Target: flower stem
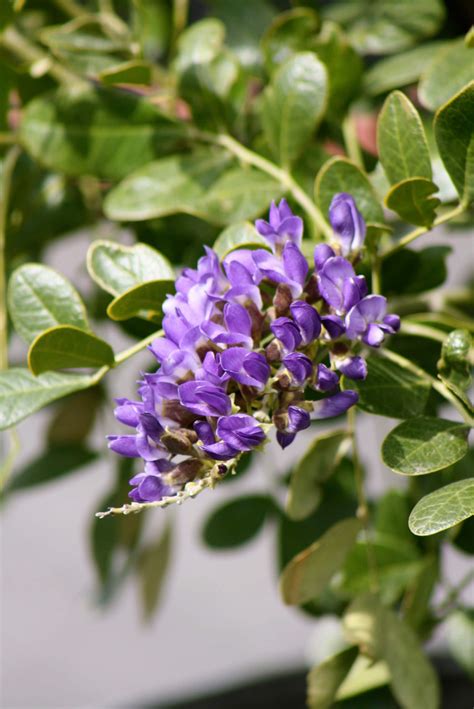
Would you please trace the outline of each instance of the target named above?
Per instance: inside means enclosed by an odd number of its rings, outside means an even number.
[[[348,427],[348,431],[352,444],[352,456],[358,501],[357,518],[361,521],[364,526],[368,566],[370,576],[371,590],[375,592],[378,591],[379,585],[376,558],[370,535],[370,519],[367,499],[366,497],[364,483],[364,472],[360,460],[357,441],[356,430],[356,409],[353,407],[347,411]]]
[[[383,259],[397,252],[421,236],[430,231],[434,228],[452,219],[462,213],[465,209],[465,205],[461,202],[453,209],[438,217],[433,223],[432,227],[420,227],[410,232],[403,237],[395,244],[389,248],[383,253],[381,254],[381,258]]]
[[[269,160],[249,149],[227,134],[215,134],[199,131],[193,133],[196,138],[210,142],[225,148],[243,162],[257,168],[276,179],[282,186],[286,188],[308,215],[317,231],[321,233],[327,238],[332,238],[332,231],[329,225],[318,208],[289,172]]]
[[[357,166],[363,170],[365,169],[362,152],[357,137],[354,116],[349,113],[342,124],[342,130],[346,151],[349,157]]]

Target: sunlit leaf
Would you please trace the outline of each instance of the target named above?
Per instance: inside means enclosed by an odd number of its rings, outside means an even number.
[[[60,325],[49,329],[37,336],[31,345],[28,354],[28,361],[29,367],[33,374],[38,375],[46,371],[71,368],[98,367],[105,365],[112,366],[114,362],[114,352],[108,343],[94,335],[72,326]]]
[[[175,287],[174,280],[157,280],[150,281],[134,286],[115,298],[109,305],[107,309],[107,314],[111,319],[119,321],[128,319],[138,316],[148,317],[162,314],[162,305],[167,295],[173,292]]]
[[[423,497],[416,505],[409,516],[409,526],[411,531],[418,536],[428,536],[450,528],[474,515],[474,478],[454,482],[441,488]]]
[[[336,694],[339,687],[349,672],[357,656],[358,652],[357,647],[349,647],[323,661],[322,663],[314,667],[307,676],[307,706],[311,709],[330,709],[333,705]]]
[[[405,221],[409,223],[427,227],[432,225],[436,217],[436,210],[440,203],[440,200],[432,195],[438,191],[438,187],[431,180],[417,177],[412,177],[403,180],[392,187],[386,196],[385,201],[387,207],[395,212]]]

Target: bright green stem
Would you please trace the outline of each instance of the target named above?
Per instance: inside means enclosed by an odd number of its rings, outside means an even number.
[[[472,427],[474,427],[474,419],[464,407],[454,394],[439,380],[431,376],[430,374],[399,354],[385,348],[379,350],[378,354],[394,362],[404,368],[412,372],[421,378],[430,383],[433,388],[447,401],[454,406],[461,415],[465,422]]]
[[[312,222],[316,230],[324,235],[328,239],[332,237],[332,231],[329,225],[325,220],[321,212],[310,198],[300,186],[289,172],[246,147],[230,136],[225,134],[215,134],[198,131],[194,134],[196,138],[219,145],[226,149],[244,163],[252,165],[257,168],[275,178],[281,185],[287,189],[296,201],[305,211]]]
[[[6,301],[6,269],[5,258],[6,234],[8,215],[8,209],[11,191],[13,173],[16,163],[21,151],[19,147],[15,146],[9,150],[4,161],[3,168],[2,182],[0,189],[0,371],[7,368],[8,364],[7,314]]]
[[[357,137],[356,128],[353,114],[348,114],[342,124],[342,130],[346,151],[349,157],[357,166],[363,170],[365,169],[362,152]]]
[[[377,565],[374,548],[371,541],[370,530],[370,518],[368,504],[365,492],[364,479],[364,472],[360,460],[357,441],[356,430],[356,411],[355,407],[351,407],[347,412],[348,428],[348,433],[350,437],[352,446],[352,457],[354,469],[358,503],[357,516],[364,526],[367,555],[367,559],[371,583],[371,590],[377,593],[379,586]]]
[[[465,209],[465,205],[462,202],[453,209],[438,217],[433,223],[432,227],[420,227],[410,232],[400,239],[397,243],[386,250],[381,256],[382,259],[387,257],[397,252],[421,236],[430,231],[437,226],[449,221],[462,213]]]
[[[150,344],[157,338],[163,335],[163,329],[153,333],[132,346],[115,355],[113,366],[105,365],[98,370],[93,377],[91,384],[91,386],[99,383],[108,372],[113,368],[119,365],[148,346]]]
[[[11,24],[0,35],[0,45],[17,56],[20,59],[28,64],[32,67],[36,66],[41,68],[41,72],[49,73],[55,79],[61,83],[69,84],[81,81],[80,77],[70,71],[57,62],[48,54],[40,49],[34,44],[27,39]]]
[[[371,272],[372,280],[372,294],[381,294],[382,290],[381,285],[381,264],[380,257],[375,253],[372,259],[372,268]]]

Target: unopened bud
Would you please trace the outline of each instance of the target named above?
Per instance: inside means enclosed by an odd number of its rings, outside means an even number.
[[[277,287],[273,302],[275,309],[275,313],[277,317],[283,316],[287,314],[291,303],[293,299],[291,291],[287,284],[280,283]]]
[[[188,458],[175,466],[166,477],[172,481],[172,484],[184,484],[195,479],[202,469],[202,461],[195,458]]]
[[[185,429],[180,429],[176,431],[167,430],[161,437],[161,443],[166,447],[168,451],[174,455],[179,454],[190,454],[193,448],[193,443],[197,442],[197,436],[194,431]]]
[[[305,292],[307,296],[307,301],[310,303],[314,303],[321,298],[316,274],[312,274],[308,281],[307,285],[305,287]]]
[[[274,339],[265,349],[265,355],[268,362],[273,362],[280,361],[282,356],[282,351],[279,343]]]

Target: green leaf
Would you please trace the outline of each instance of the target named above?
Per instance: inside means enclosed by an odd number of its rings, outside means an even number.
[[[448,529],[456,525],[474,515],[474,477],[449,484],[425,496],[416,504],[409,517],[409,526],[411,531],[418,536],[428,536]]]
[[[124,40],[104,33],[102,23],[92,16],[85,16],[76,18],[63,24],[46,27],[39,32],[39,39],[55,53],[65,50],[71,52],[111,53],[126,50],[127,46]]]
[[[402,249],[383,260],[382,269],[382,275],[383,291],[386,296],[419,293],[433,289],[443,284],[447,276],[447,269],[446,260],[451,251],[451,246],[433,246],[415,251],[408,249]],[[403,273],[403,279],[399,277]]]
[[[226,549],[236,547],[246,543],[253,539],[261,530],[267,518],[273,510],[273,506],[269,497],[265,495],[248,495],[230,501],[215,509],[208,518],[202,531],[203,541],[210,547],[214,549]]]
[[[319,539],[292,559],[283,571],[280,581],[281,594],[285,603],[291,605],[301,605],[317,597],[322,593],[333,576],[343,564],[349,551],[354,545],[362,524],[355,518],[348,518],[334,525]]]
[[[374,662],[366,656],[359,654],[347,677],[342,683],[336,694],[336,700],[343,701],[364,694],[388,684],[389,680],[389,672],[386,663],[382,661]],[[369,695],[373,700],[369,705],[365,705],[365,697],[360,699],[364,702],[362,709],[380,709],[380,703],[377,694],[373,695]],[[346,701],[342,706],[352,707]]]
[[[100,72],[99,78],[104,85],[125,84],[149,85],[152,80],[152,69],[151,65],[145,62],[137,60],[129,60],[131,61],[122,62],[112,67],[105,69]]]
[[[410,584],[406,592],[403,602],[405,621],[413,628],[422,635],[425,633],[427,628],[431,631],[432,623],[432,615],[430,603],[433,592],[438,583],[440,573],[439,562],[437,558],[433,555],[426,555],[419,573],[415,578],[412,584]]]
[[[93,241],[87,253],[87,267],[90,276],[100,287],[115,296],[119,296],[124,292],[140,284],[156,280],[174,280],[174,271],[168,260],[160,253],[146,244],[138,243],[131,247],[104,240]]]
[[[438,187],[431,180],[423,178],[413,177],[405,179],[392,187],[386,196],[385,201],[387,207],[395,212],[405,221],[409,223],[427,227],[431,227],[436,217],[436,210],[440,203],[438,198],[431,196],[438,191]]]
[[[131,9],[133,13],[133,27],[134,35],[137,39],[141,47],[144,57],[152,62],[162,58],[168,48],[172,31],[171,8],[165,0],[134,0]]]
[[[89,329],[85,308],[80,296],[67,279],[52,269],[44,265],[31,263],[21,266],[12,273],[8,286],[8,297],[9,311],[15,330],[27,343],[31,343],[35,337],[45,330],[59,325],[69,325],[85,330]]]
[[[94,383],[93,377],[80,375],[53,373],[45,373],[36,378],[27,369],[16,368],[0,372],[0,430],[9,428],[44,406],[57,399],[78,390],[87,388]]]
[[[429,65],[440,49],[446,46],[446,41],[437,40],[414,48],[402,53],[381,59],[366,72],[364,78],[364,88],[370,95],[375,96],[385,92],[417,82],[421,75]]]
[[[412,177],[424,177],[427,181],[431,180],[432,172],[429,151],[424,130],[418,113],[407,97],[399,91],[394,91],[386,99],[378,118],[377,127],[377,142],[380,161],[391,184],[395,184]]]
[[[262,104],[262,122],[267,141],[272,151],[282,165],[288,167],[297,159],[311,138],[322,118],[326,108],[328,97],[327,70],[314,53],[305,52],[296,54],[279,67],[270,84],[265,91]]]
[[[268,241],[263,238],[256,230],[253,224],[245,221],[230,225],[220,233],[213,245],[213,249],[222,260],[228,254],[236,249],[242,248],[249,249],[264,248],[269,249]]]
[[[434,122],[434,131],[439,152],[445,166],[462,200],[467,203],[471,202],[474,198],[474,132],[472,128],[472,116],[474,112],[474,80],[438,110]]]
[[[114,220],[141,221],[181,212],[206,217],[206,212],[204,203],[209,190],[230,163],[230,159],[226,153],[208,148],[203,148],[190,155],[165,158],[151,163],[132,173],[108,194],[104,203],[104,210],[107,217]]]
[[[417,43],[420,39],[434,35],[441,26],[445,13],[444,5],[441,0],[420,0],[415,4],[410,0],[400,0],[396,3],[391,0],[377,0],[376,4],[370,0],[340,0],[324,7],[324,15],[346,27],[353,46],[360,52],[366,54],[390,54],[407,48]]]
[[[316,12],[308,7],[297,7],[280,14],[273,21],[264,35],[261,42],[265,63],[268,73],[272,73],[276,68],[291,57],[297,52],[310,49],[312,40],[316,37],[321,23]]]
[[[474,60],[469,49],[465,44],[462,37],[452,42],[446,43],[424,70],[418,89],[418,97],[423,106],[431,110],[435,111],[463,88],[467,84],[472,81]]]
[[[396,472],[405,475],[422,475],[444,469],[461,459],[468,451],[467,437],[470,428],[466,425],[451,421],[427,417],[419,417],[404,421],[391,431],[384,441],[382,447],[382,457],[385,464]]]
[[[350,647],[325,660],[310,671],[307,678],[307,706],[311,709],[329,709],[333,706],[336,694],[339,687],[348,674],[358,654],[358,647]]]
[[[384,536],[389,535],[397,537],[400,542],[405,545],[407,544],[413,546],[413,538],[408,529],[409,505],[407,494],[399,490],[391,490],[377,501],[374,513],[374,523],[377,534]]]
[[[457,662],[469,675],[474,680],[474,657],[473,648],[474,626],[474,615],[472,610],[457,610],[449,615],[446,624],[446,634],[448,646],[452,655]]]
[[[112,89],[97,88],[80,91],[76,88],[70,91],[63,89],[34,99],[26,106],[21,124],[20,137],[24,148],[39,162],[49,168],[72,176],[91,175],[110,180],[120,179],[132,171],[156,158],[173,152],[183,140],[183,129],[179,123],[159,112],[151,103],[130,93],[116,91]]]
[[[344,378],[343,383],[343,388],[356,390],[359,395],[358,405],[361,409],[370,413],[395,418],[406,418],[419,415],[423,412],[426,406],[431,386],[425,379],[389,360],[383,359],[374,355],[368,355],[367,360],[368,375],[365,380],[357,381]]]
[[[471,373],[471,368],[470,355],[473,342],[471,335],[467,330],[458,329],[451,332],[443,343],[441,353],[441,358],[437,364],[440,375],[447,384],[452,386],[455,392],[457,387],[463,392],[469,389],[472,380]]]
[[[344,629],[349,642],[357,644],[372,658],[386,661],[390,672],[390,684],[395,697],[403,709],[440,709],[439,688],[436,674],[420,647],[417,637],[408,625],[390,609],[381,605],[377,597],[367,594],[358,598],[350,605],[343,618]]]
[[[325,163],[317,175],[315,185],[315,199],[324,215],[328,214],[330,204],[335,193],[348,192],[354,197],[358,208],[367,222],[376,223],[383,223],[384,219],[383,210],[378,200],[375,192],[368,178],[356,165],[346,158],[334,157]]]
[[[161,315],[163,302],[168,294],[174,291],[175,287],[174,280],[157,280],[143,283],[127,290],[113,300],[109,305],[107,309],[107,315],[112,319],[118,321],[129,319],[133,317],[140,316],[149,319],[156,315]]]
[[[194,23],[183,32],[180,36],[177,45],[177,56],[174,64],[174,68],[178,75],[183,74],[191,65],[207,63],[213,60],[219,53],[223,45],[225,34],[225,26],[221,21],[215,18],[207,18]]]
[[[49,329],[38,335],[32,343],[28,353],[28,364],[31,371],[36,376],[50,370],[73,368],[112,366],[114,362],[114,352],[108,343],[94,335],[72,326],[60,325]]]
[[[76,471],[89,464],[97,458],[97,453],[77,444],[69,444],[50,448],[35,459],[30,461],[14,475],[10,479],[5,491],[10,492],[32,487],[56,480]]]
[[[287,513],[291,520],[300,520],[306,518],[316,509],[321,499],[320,484],[326,480],[333,472],[343,454],[342,446],[347,439],[347,433],[343,431],[332,431],[327,434],[317,437],[295,467],[291,476],[287,506]]]
[[[150,619],[153,615],[157,608],[163,592],[163,586],[166,576],[171,558],[172,538],[172,529],[169,522],[157,542],[142,549],[138,562],[138,571],[144,620]]]

